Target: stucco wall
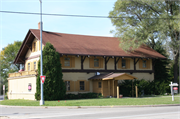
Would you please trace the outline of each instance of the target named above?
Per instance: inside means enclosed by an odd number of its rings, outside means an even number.
[[[16,77],[8,78],[8,98],[11,99],[26,99],[35,100],[35,96],[34,95],[36,91],[36,76],[34,75],[30,75],[26,76]],[[28,89],[28,86],[30,83],[32,88],[30,92]]]

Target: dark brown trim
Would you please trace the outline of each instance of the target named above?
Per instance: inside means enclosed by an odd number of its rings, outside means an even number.
[[[32,52],[32,46],[33,45],[29,44],[24,45],[29,48],[27,49],[30,49]]]
[[[62,69],[62,72],[75,72],[73,73],[78,72],[90,72],[88,73],[95,72],[115,72],[113,73],[117,72],[122,73],[120,72],[129,73],[154,73],[153,70],[97,70],[91,69],[93,70],[87,69],[82,70],[80,69]]]
[[[26,60],[33,59],[34,58],[38,58],[40,55],[41,54],[30,57],[24,59]]]
[[[120,59],[122,57],[118,57],[118,59],[116,60],[117,57],[115,57],[114,60],[114,64],[115,70],[117,70],[117,66],[116,65]]]
[[[81,70],[83,70],[83,64],[87,56],[81,56]]]
[[[134,70],[136,70],[136,65],[140,58],[137,59],[137,62],[135,57],[134,60]]]

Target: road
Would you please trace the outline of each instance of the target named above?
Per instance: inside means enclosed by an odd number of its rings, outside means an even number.
[[[80,107],[82,108],[74,107],[2,107],[1,105],[0,110],[0,115],[2,119],[11,118],[16,119],[60,119],[58,118],[65,119],[180,119],[180,106],[172,106],[152,107],[104,107],[103,108],[97,107]]]

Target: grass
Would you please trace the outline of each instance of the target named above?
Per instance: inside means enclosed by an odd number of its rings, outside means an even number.
[[[43,106],[109,106],[126,105],[153,105],[170,104],[179,104],[180,102],[180,97],[175,96],[174,101],[172,101],[172,97],[162,96],[164,97],[159,97],[141,98],[122,98],[118,99],[114,98],[109,98],[91,99],[87,99],[75,100],[71,100],[49,101],[45,101],[45,105]],[[19,99],[15,100],[6,100],[0,101],[0,104],[3,105],[21,106],[39,106],[39,101],[25,100],[21,99],[17,100]]]

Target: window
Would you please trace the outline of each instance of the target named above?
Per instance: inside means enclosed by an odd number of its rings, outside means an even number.
[[[126,68],[126,60],[124,59],[122,59],[122,68]]]
[[[30,63],[28,63],[28,71],[30,71]]]
[[[70,66],[70,58],[64,58],[64,66]]]
[[[80,90],[85,90],[84,81],[80,81],[79,84],[80,82]]]
[[[143,68],[146,68],[147,67],[146,64],[147,63],[146,60],[143,60]]]
[[[66,89],[66,91],[70,91],[70,81],[65,81]]]
[[[101,88],[101,82],[98,82],[98,88]]]
[[[94,67],[99,67],[99,59],[95,58],[97,59],[94,59]]]
[[[36,62],[34,62],[34,70],[36,70]]]

